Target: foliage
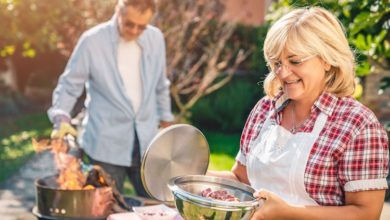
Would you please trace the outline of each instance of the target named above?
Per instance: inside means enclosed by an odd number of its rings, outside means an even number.
[[[262,78],[268,73],[268,69],[264,58],[263,51],[263,46],[266,35],[269,27],[269,23],[266,23],[261,26],[249,26],[239,25],[234,32],[232,37],[237,41],[241,42],[242,48],[251,48],[252,52],[247,59],[243,61],[239,69],[247,71],[254,72]]]
[[[72,0],[52,0],[48,1],[38,0],[0,0],[0,17],[2,20],[0,40],[1,57],[12,55],[18,48],[25,57],[35,57],[36,53],[48,50],[62,50],[63,53],[69,54],[82,31],[108,18],[112,13],[115,0],[104,1],[86,0],[82,1]]]
[[[155,20],[155,24],[162,29],[166,38],[167,48],[167,58],[168,62],[167,71],[168,76],[172,83],[171,88],[171,94],[179,111],[177,120],[181,120],[198,100],[204,96],[213,92],[219,89],[229,82],[239,65],[249,54],[250,48],[243,49],[240,41],[235,40],[232,36],[237,26],[234,22],[226,23],[221,20],[224,9],[223,5],[219,0],[213,1],[193,1],[171,0],[159,0],[160,6],[159,13]]]
[[[243,49],[240,42],[231,38],[237,24],[233,23],[224,23],[220,20],[224,8],[220,1],[203,1],[159,0],[159,11],[154,22],[156,26],[160,27],[166,36],[167,50],[168,75],[172,82],[172,94],[177,107],[180,111],[179,117],[183,116],[202,96],[209,94],[228,83],[239,64],[248,56],[250,48]],[[0,18],[5,25],[0,26],[0,32],[5,33],[0,36],[0,57],[25,58],[35,58],[43,52],[56,51],[68,58],[81,33],[90,27],[108,19],[112,14],[116,0],[87,0],[83,1],[71,0],[53,0],[49,1],[37,0],[0,0]],[[16,78],[24,80],[19,89],[23,90],[30,76],[31,70],[26,70],[24,74]],[[17,71],[19,75],[21,71]]]
[[[100,22],[108,19],[112,14],[115,0],[104,1],[86,0],[82,1],[72,0],[52,0],[48,1],[38,0],[0,0],[0,19],[2,22],[0,29],[0,59],[11,59],[13,64],[19,93],[23,93],[30,79],[32,73],[39,71],[38,68],[45,69],[44,78],[49,78],[58,77],[61,70],[56,69],[64,65],[57,62],[64,62],[64,58],[59,58],[59,54],[66,58],[69,56],[74,46],[82,32],[90,27],[95,25]],[[46,82],[53,82],[50,80],[46,80]]]
[[[204,133],[210,147],[210,160],[209,169],[214,170],[230,170],[235,162],[235,157],[239,151],[240,135],[239,133],[234,133],[230,134],[218,132],[207,130],[205,130]]]
[[[358,65],[356,71],[358,76],[363,76],[369,74],[371,71],[371,65],[374,64],[384,69],[389,69],[390,53],[390,37],[389,33],[390,25],[390,9],[388,0],[345,0],[339,1],[331,0],[317,1],[311,0],[307,1],[295,0],[280,0],[272,6],[270,12],[267,16],[269,21],[273,21],[288,11],[293,7],[301,7],[313,5],[323,7],[331,11],[336,15],[347,30],[348,39],[352,47],[356,49]]]
[[[2,165],[0,168],[0,182],[2,181],[12,173],[16,171],[25,161],[33,155],[34,151],[31,144],[31,139],[41,137],[49,137],[51,129],[51,124],[47,118],[46,114],[42,113],[43,114],[31,115],[18,118],[11,118],[7,120],[2,121],[0,128],[0,160]]]
[[[218,131],[230,132],[234,131],[237,132],[241,131],[244,126],[247,117],[250,111],[258,100],[263,96],[262,88],[259,84],[259,79],[254,76],[236,76],[232,82],[215,93],[205,97],[194,105],[193,109],[191,110],[192,114],[191,120],[193,124],[202,128],[220,130]]]
[[[191,113],[189,119],[193,124],[202,128],[213,129],[226,132],[238,132],[242,130],[246,119],[250,111],[259,98],[263,97],[262,85],[262,81],[268,71],[264,59],[262,46],[268,29],[268,24],[257,27],[238,25],[231,38],[240,42],[243,48],[249,48],[254,47],[251,53],[246,60],[242,62],[231,82],[214,93],[206,96],[197,102],[190,111]]]

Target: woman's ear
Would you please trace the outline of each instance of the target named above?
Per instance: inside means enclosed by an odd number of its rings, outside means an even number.
[[[323,61],[323,63],[325,71],[329,71],[331,68],[331,64],[330,64],[325,61]]]

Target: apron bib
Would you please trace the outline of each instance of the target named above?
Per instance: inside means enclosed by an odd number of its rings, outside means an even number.
[[[309,155],[313,145],[318,137],[326,122],[327,117],[324,113],[320,113],[315,123],[314,130],[310,133],[306,133],[300,132],[293,134],[281,126],[272,121],[269,114],[258,136],[252,144],[253,148],[248,155],[247,164],[247,168],[248,176],[251,186],[256,189],[264,189],[273,192],[290,204],[299,206],[304,205],[318,205],[318,203],[312,199],[306,191],[304,180],[305,169],[308,161]]]

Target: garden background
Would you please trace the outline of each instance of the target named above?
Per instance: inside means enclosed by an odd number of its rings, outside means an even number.
[[[153,22],[157,26],[164,32],[167,44],[167,74],[172,83],[171,90],[174,110],[178,122],[192,124],[200,129],[205,135],[209,143],[211,152],[210,169],[230,169],[239,147],[240,132],[251,109],[258,100],[263,97],[262,82],[268,72],[262,53],[263,40],[270,24],[293,7],[316,5],[324,7],[334,12],[346,28],[351,47],[355,50],[358,64],[357,73],[358,88],[355,97],[372,109],[390,132],[390,72],[389,68],[390,54],[389,32],[390,20],[390,9],[388,1],[347,0],[341,1],[293,1],[289,0],[271,1],[262,1],[260,11],[264,11],[265,16],[261,25],[249,25],[234,19],[226,19],[223,1],[202,1],[160,0],[159,11]],[[111,17],[116,0],[49,0],[0,0],[0,175],[0,182],[4,181],[13,174],[35,154],[31,145],[31,138],[48,138],[51,131],[51,125],[45,113],[50,104],[52,91],[78,38],[83,31]],[[72,114],[76,116],[82,108],[82,98]],[[126,193],[132,194],[131,186]],[[251,1],[243,1],[244,5]],[[249,15],[244,13],[238,17]]]

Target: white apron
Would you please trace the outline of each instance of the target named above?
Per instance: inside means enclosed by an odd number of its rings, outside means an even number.
[[[311,149],[319,135],[325,124],[327,117],[324,113],[320,113],[316,121],[312,133],[307,133],[299,132],[295,134],[291,133],[283,127],[272,122],[269,114],[258,136],[252,146],[251,151],[248,155],[247,166],[247,171],[249,180],[252,187],[256,189],[265,189],[278,195],[288,203],[292,205],[302,206],[305,205],[318,205],[318,203],[312,199],[306,191],[304,183],[304,176],[305,170]]]

